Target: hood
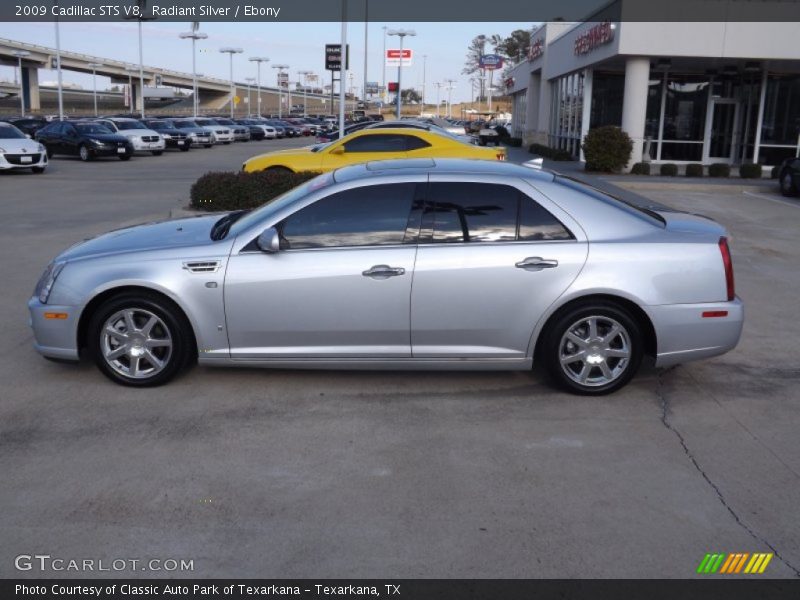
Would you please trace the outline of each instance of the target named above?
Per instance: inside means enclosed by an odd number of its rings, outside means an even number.
[[[157,131],[149,129],[128,129],[124,130],[119,130],[117,134],[127,137],[155,136],[160,135]]]
[[[201,134],[208,134],[209,132],[208,130],[202,127],[182,127],[177,129],[178,131]]]
[[[82,134],[82,136],[88,139],[92,139],[104,142],[113,143],[129,143],[128,137],[118,134],[110,134],[92,133],[87,134]]]
[[[8,153],[40,153],[39,142],[38,142],[28,138],[4,138],[0,140],[0,147]]]
[[[87,240],[73,246],[60,254],[56,260],[74,260],[105,255],[136,251],[157,250],[214,243],[209,238],[212,225],[221,217],[217,214],[199,217],[193,217],[143,224],[115,230]]]

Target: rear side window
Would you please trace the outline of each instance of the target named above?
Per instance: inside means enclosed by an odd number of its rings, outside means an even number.
[[[406,150],[411,151],[420,149],[430,147],[430,144],[426,141],[419,137],[411,135],[404,136],[406,139]]]
[[[429,185],[429,203],[423,227],[430,235],[432,241],[441,243],[537,241],[574,239],[570,232],[551,214],[532,199],[511,186],[479,183],[436,182]]]
[[[404,241],[417,185],[413,183],[403,183],[361,187],[335,193],[299,210],[283,221],[279,229],[281,233],[281,247],[287,249],[301,249],[335,247],[370,246],[400,244]]]
[[[346,152],[402,152],[406,151],[406,136],[390,134],[377,134],[360,136],[344,144],[344,148]]]

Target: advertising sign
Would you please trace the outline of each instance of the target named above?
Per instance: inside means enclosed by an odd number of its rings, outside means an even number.
[[[277,80],[279,88],[287,89],[289,82],[289,74],[286,72],[279,72]]]
[[[574,43],[574,54],[579,55],[588,54],[602,45],[610,43],[614,38],[614,30],[615,26],[609,22],[602,22],[593,26],[576,37]]]
[[[503,65],[503,57],[499,55],[495,54],[488,54],[480,57],[479,64],[479,68],[487,70],[493,70],[502,69]]]
[[[366,90],[365,90],[367,94],[375,94],[379,93],[380,89],[380,86],[378,82],[367,82],[366,85]]]
[[[388,67],[396,67],[400,66],[404,67],[408,67],[412,65],[413,51],[410,49],[403,48],[401,57],[401,49],[386,49],[385,66]]]
[[[342,49],[340,44],[326,44],[325,49],[325,69],[331,71],[341,71]],[[347,48],[346,67],[349,70],[349,43]]]
[[[397,92],[398,90],[398,82],[388,82],[387,87],[389,92]]]

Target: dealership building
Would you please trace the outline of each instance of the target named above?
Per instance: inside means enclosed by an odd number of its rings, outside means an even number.
[[[800,155],[800,27],[797,22],[642,22],[615,20],[613,12],[578,23],[550,22],[533,31],[528,58],[508,72],[505,86],[513,101],[513,133],[527,144],[534,142],[565,150],[581,160],[580,142],[590,129],[606,125],[620,126],[634,141],[631,162],[713,163],[778,165],[784,158]]]

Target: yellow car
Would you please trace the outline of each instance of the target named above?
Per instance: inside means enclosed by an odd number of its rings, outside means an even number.
[[[243,171],[250,172],[273,169],[297,172],[306,171],[329,171],[345,166],[370,161],[407,158],[468,158],[490,160],[506,160],[505,147],[489,148],[479,147],[436,132],[406,128],[381,128],[357,131],[340,140],[303,148],[271,152],[250,158],[243,165]]]

